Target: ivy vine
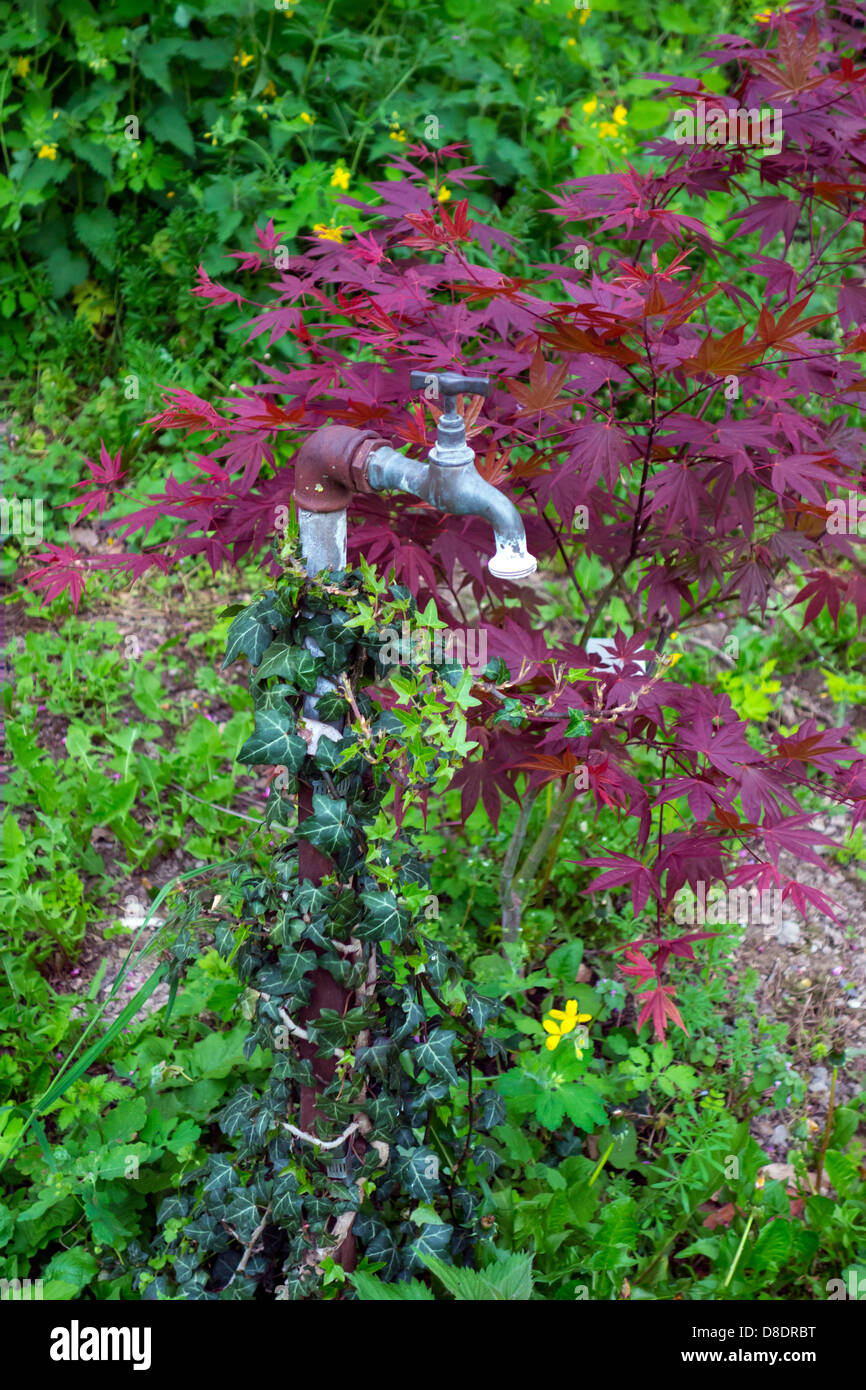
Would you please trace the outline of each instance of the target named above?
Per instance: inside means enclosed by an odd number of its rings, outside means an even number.
[[[394,669],[392,634],[417,616],[413,596],[368,568],[308,577],[292,544],[285,544],[282,577],[255,602],[232,611],[225,664],[247,658],[255,727],[239,759],[250,767],[276,767],[264,821],[283,830],[267,862],[246,843],[214,904],[192,894],[180,905],[180,926],[171,952],[175,981],[198,951],[208,922],[217,950],[243,983],[250,1028],[244,1052],[270,1064],[265,1085],[240,1084],[216,1118],[223,1139],[202,1168],[184,1174],[159,1211],[160,1235],[135,1276],[143,1297],[192,1299],[319,1298],[354,1293],[342,1264],[355,1262],[389,1282],[425,1272],[428,1257],[471,1265],[473,1247],[484,1235],[483,1194],[499,1160],[483,1135],[504,1118],[503,1101],[485,1082],[496,1074],[504,1043],[484,1033],[499,1005],[468,984],[458,958],[433,936],[437,910],[425,864],[404,821],[405,806],[445,787],[466,754],[466,711],[473,701],[469,671],[414,659]],[[345,1005],[311,1012],[315,981],[324,971],[340,989]],[[321,882],[302,875],[304,841],[325,859]],[[315,1097],[315,1133],[301,1125],[304,1094]]]

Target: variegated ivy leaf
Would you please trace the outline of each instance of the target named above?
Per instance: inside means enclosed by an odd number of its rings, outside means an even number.
[[[409,1150],[397,1147],[397,1159],[393,1166],[394,1174],[413,1198],[425,1202],[431,1202],[440,1181],[439,1158],[435,1151],[425,1146]]]
[[[255,716],[255,732],[244,744],[238,756],[240,762],[250,765],[285,765],[290,774],[297,773],[307,752],[307,746],[304,740],[290,732],[293,720],[289,714],[278,710],[257,710]]]
[[[221,1196],[230,1186],[234,1179],[234,1172],[231,1164],[225,1156],[220,1154],[211,1154],[207,1162],[207,1176],[204,1183],[203,1192],[213,1197]]]
[[[250,1112],[256,1105],[255,1094],[252,1085],[242,1085],[218,1113],[217,1118],[221,1131],[228,1136],[238,1133],[244,1124],[248,1123]]]
[[[246,655],[253,666],[258,666],[273,640],[273,631],[268,618],[274,611],[269,601],[260,600],[241,612],[230,625],[227,636],[226,656],[223,665],[223,670],[241,655]]]
[[[408,1268],[421,1270],[426,1269],[425,1257],[447,1255],[450,1251],[453,1230],[452,1226],[429,1223],[422,1227],[418,1238],[408,1248]]]
[[[358,822],[349,810],[345,799],[328,797],[319,793],[313,793],[313,814],[301,822],[297,832],[300,837],[306,839],[323,853],[331,857],[342,857],[353,847]]]
[[[235,1229],[242,1240],[249,1240],[260,1223],[261,1215],[253,1195],[245,1188],[234,1188],[229,1195],[226,1204],[226,1219]]]
[[[391,1030],[391,1035],[396,1044],[404,1040],[404,1039],[417,1033],[426,1016],[423,1008],[412,996],[408,989],[404,989],[401,1007],[405,1015],[405,1019]]]
[[[277,1177],[274,1183],[271,1214],[275,1224],[289,1226],[298,1222],[302,1212],[302,1200],[299,1194],[297,1177],[290,1172]]]
[[[317,675],[322,667],[322,661],[306,650],[280,642],[274,642],[268,649],[253,675],[254,679],[258,682],[271,677],[282,677],[297,690],[308,692],[314,692]]]
[[[411,1049],[411,1053],[421,1067],[426,1070],[433,1076],[445,1081],[456,1087],[459,1081],[452,1055],[452,1049],[457,1039],[454,1032],[441,1028],[434,1028],[429,1032],[428,1036]]]
[[[254,710],[277,710],[283,712],[288,712],[287,700],[297,693],[289,684],[284,683],[274,686],[268,686],[254,687],[253,692]]]
[[[189,1209],[189,1200],[185,1197],[174,1195],[164,1199],[159,1208],[157,1215],[157,1220],[160,1225],[165,1225],[168,1221],[182,1219],[187,1213]]]
[[[406,912],[399,908],[395,895],[389,891],[372,891],[361,894],[361,899],[367,912],[364,919],[354,927],[354,935],[362,941],[373,941],[388,940],[399,944],[405,935],[408,919]]]

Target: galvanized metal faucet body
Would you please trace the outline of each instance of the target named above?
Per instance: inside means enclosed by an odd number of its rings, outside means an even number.
[[[315,573],[312,561],[321,558],[327,527],[315,527],[303,512],[326,513],[344,512],[353,491],[385,493],[396,490],[418,498],[441,511],[456,515],[477,515],[487,520],[493,528],[497,551],[487,564],[493,576],[517,582],[537,570],[537,560],[527,552],[525,530],[520,515],[505,495],[485,481],[475,468],[473,451],[466,441],[464,421],[455,408],[458,394],[490,394],[490,379],[456,374],[412,372],[412,387],[424,387],[430,399],[441,399],[444,405],[437,424],[437,438],[426,463],[406,457],[369,431],[361,431],[342,426],[325,426],[307,439],[296,457],[295,499],[300,509],[301,533],[319,530],[316,554],[308,557],[308,568]]]

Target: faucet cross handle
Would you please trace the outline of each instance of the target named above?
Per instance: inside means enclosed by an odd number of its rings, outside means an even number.
[[[489,395],[493,386],[489,377],[463,375],[452,371],[438,372],[413,371],[410,375],[410,383],[413,389],[423,389],[428,399],[435,400],[442,399],[442,411],[437,426],[436,461],[442,464],[464,462],[472,456],[466,445],[464,420],[456,411],[456,399],[459,394]]]

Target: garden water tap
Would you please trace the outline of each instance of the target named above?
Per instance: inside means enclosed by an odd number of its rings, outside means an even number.
[[[452,372],[436,373],[412,372],[411,386],[424,389],[434,398],[441,398],[444,405],[437,424],[437,438],[426,463],[404,456],[372,432],[339,425],[321,427],[307,438],[296,456],[294,497],[298,506],[302,546],[308,571],[345,567],[345,511],[353,491],[365,493],[399,491],[419,498],[444,513],[483,516],[493,528],[497,552],[487,564],[493,576],[517,582],[537,570],[537,560],[527,552],[525,530],[518,511],[503,493],[485,481],[475,468],[473,451],[466,442],[465,425],[455,406],[459,393],[490,394],[490,378],[465,376]]]

